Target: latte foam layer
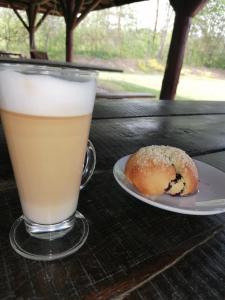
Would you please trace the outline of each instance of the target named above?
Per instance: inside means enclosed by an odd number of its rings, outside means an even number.
[[[72,81],[48,75],[29,75],[10,70],[0,71],[0,108],[7,111],[37,116],[63,117],[72,116],[78,116],[90,114],[92,113],[96,90],[96,82],[94,78],[88,77],[81,81]]]

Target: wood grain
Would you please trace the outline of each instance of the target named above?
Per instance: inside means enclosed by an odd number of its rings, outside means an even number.
[[[178,108],[177,115],[171,115],[171,106],[165,104],[161,106],[153,105],[158,116],[138,116],[147,110],[145,100],[137,100],[135,102],[137,113],[128,104],[128,117],[124,105],[112,104],[112,111],[106,107],[107,119],[99,117],[103,113],[102,106],[97,109],[99,116],[93,120],[90,137],[96,147],[98,164],[93,177],[87,187],[80,194],[78,209],[88,218],[90,233],[86,243],[78,252],[64,259],[48,263],[26,260],[15,253],[10,246],[8,235],[11,225],[22,212],[20,205],[3,132],[0,128],[0,271],[0,299],[40,300],[51,299],[93,300],[124,299],[154,299],[212,299],[225,300],[225,233],[224,229],[225,221],[224,214],[212,216],[194,216],[177,214],[152,207],[132,197],[119,187],[113,178],[112,169],[114,162],[122,156],[144,145],[165,143],[181,147],[197,158],[225,171],[225,135],[224,114],[220,105],[214,107],[209,103],[204,102],[194,107],[193,103],[175,104]],[[168,108],[168,117],[164,115]]]
[[[175,116],[190,115],[225,114],[225,102],[221,101],[197,101],[191,102],[186,100],[178,101],[152,100],[144,99],[138,98],[132,99],[119,99],[115,100],[105,99],[97,99],[95,105],[93,115],[93,119],[101,119],[124,118],[140,117],[157,116]]]

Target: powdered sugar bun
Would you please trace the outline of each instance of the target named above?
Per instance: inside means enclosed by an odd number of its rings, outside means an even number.
[[[192,160],[190,156],[182,150],[178,148],[167,146],[160,146],[155,145],[141,148],[128,159],[125,169],[125,174],[131,183],[143,194],[148,196],[159,195],[166,193],[173,195],[178,195],[185,196],[196,192],[198,188],[198,172],[193,160]]]

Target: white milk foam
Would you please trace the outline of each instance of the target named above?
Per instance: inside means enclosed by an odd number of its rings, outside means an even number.
[[[78,116],[92,113],[95,98],[96,88],[96,82],[94,78],[89,78],[85,81],[78,82],[60,79],[58,78],[46,75],[28,75],[12,71],[5,70],[0,72],[0,108],[8,111],[25,114],[39,116],[61,117],[62,116]]]

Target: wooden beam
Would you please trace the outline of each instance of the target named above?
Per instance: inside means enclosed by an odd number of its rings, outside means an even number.
[[[9,1],[9,3],[14,12],[19,19],[22,23],[25,28],[29,31],[29,27],[25,22],[22,17],[17,10],[12,2],[13,1]]]
[[[176,13],[181,13],[187,16],[192,17],[196,15],[205,5],[209,0],[188,0],[190,1],[184,0],[170,0],[170,3],[171,5],[174,9]]]
[[[72,62],[73,60],[73,31],[76,26],[86,17],[89,12],[97,7],[97,5],[102,1],[100,0],[94,0],[94,2],[89,5],[82,13],[78,18],[78,14],[80,13],[84,3],[84,0],[60,0],[65,21],[66,25],[66,61],[68,62]]]
[[[30,2],[30,3],[27,10],[26,11],[28,20],[29,28],[28,26],[29,36],[29,40],[30,50],[32,49],[34,50],[36,48],[35,43],[35,31],[36,29],[35,24],[38,8],[38,6],[32,2]]]
[[[94,0],[85,10],[76,20],[75,24],[75,28],[88,14],[88,13],[95,9],[101,2],[101,0]]]
[[[67,1],[65,0],[60,0],[61,5],[63,13],[64,18],[66,23],[69,22],[69,13],[67,5]]]
[[[73,60],[73,30],[72,26],[69,26],[69,24],[66,24],[66,61],[68,62],[72,62]]]
[[[77,0],[76,3],[75,8],[73,12],[72,21],[73,19],[73,23],[72,25],[74,29],[76,25],[77,16],[81,11],[82,7],[84,3],[84,0]]]
[[[60,0],[60,2],[62,6],[63,13],[66,25],[66,56],[65,54],[67,63],[68,62],[72,62],[73,60],[73,25],[75,17],[74,16],[74,12],[76,9],[76,4],[75,0]]]
[[[189,31],[190,26],[191,22],[189,17],[178,13],[175,17],[174,27],[170,46],[167,61],[166,67],[162,84],[160,96],[160,99],[167,100],[173,100],[175,97],[176,91],[183,62],[184,53]]]
[[[35,29],[36,31],[43,22],[47,16],[48,16],[52,9],[50,8],[49,7],[47,11],[46,9],[46,11],[42,16],[38,22],[35,26]]]
[[[198,12],[202,10],[202,8],[206,5],[209,0],[202,0],[199,2],[198,0],[198,5],[197,5],[194,7],[193,7],[191,16],[194,17]]]
[[[24,21],[22,17],[17,10],[14,4],[11,0],[9,0],[10,7],[12,8],[16,15],[22,23],[27,30],[29,34],[29,41],[30,49],[35,49],[35,32],[43,22],[52,9],[50,8],[48,8],[40,19],[36,25],[35,24],[37,13],[39,8],[39,4],[47,3],[47,0],[38,0],[29,2],[29,4],[26,10],[28,24]]]
[[[69,26],[71,26],[73,30],[73,25],[74,21],[76,18],[76,16],[74,16],[74,11],[77,9],[75,9],[77,4],[77,0],[67,0],[67,4],[69,17],[69,24],[70,22]]]
[[[75,8],[76,4],[76,0],[67,0],[67,6],[69,10],[70,16],[74,15],[73,14],[73,12]]]
[[[166,67],[162,84],[160,96],[160,99],[169,99],[173,100],[175,97],[177,87],[183,62],[184,54],[186,45],[191,22],[191,18],[206,4],[208,0],[188,0],[190,1],[182,0],[170,0],[170,3],[174,9],[176,14],[171,42],[168,55]]]
[[[73,60],[73,28],[72,23],[73,25],[72,19],[73,11],[75,8],[75,0],[60,0],[61,5],[66,26],[66,37],[65,46],[66,50],[65,57],[67,62],[72,62]]]
[[[38,8],[38,6],[32,2],[30,2],[30,3],[27,10],[26,11],[28,20],[29,28],[35,28],[35,24]]]

